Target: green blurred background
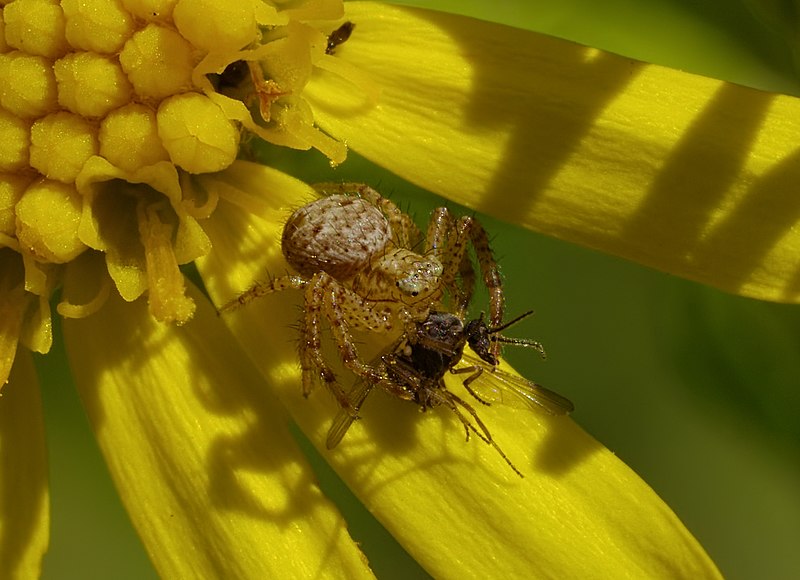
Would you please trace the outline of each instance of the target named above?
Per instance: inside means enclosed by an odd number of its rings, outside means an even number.
[[[741,299],[483,217],[505,274],[509,314],[534,308],[537,315],[514,328],[514,335],[539,338],[548,349],[548,361],[509,349],[508,358],[526,375],[570,397],[576,403],[575,420],[630,465],[664,498],[701,542],[728,578],[800,578],[800,321],[800,308]],[[770,90],[800,94],[794,55],[791,3],[770,2],[788,11],[779,18],[754,18],[747,1],[617,0],[564,0],[544,2],[456,0],[414,3],[538,30],[637,58]],[[52,539],[44,570],[44,578],[150,578],[156,576],[116,497],[69,378],[63,347],[59,342],[49,356],[36,358],[43,385],[52,485]],[[263,159],[309,181],[334,179],[368,181],[412,211],[423,224],[430,209],[444,202],[355,156],[333,171],[319,155],[264,151]],[[364,510],[322,462],[316,464],[324,486],[339,503],[380,578],[413,578],[425,575]],[[296,434],[309,454],[315,454],[300,433]]]

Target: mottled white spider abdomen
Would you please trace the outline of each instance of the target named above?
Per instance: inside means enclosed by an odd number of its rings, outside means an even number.
[[[392,233],[389,221],[375,205],[357,196],[332,195],[312,202],[296,210],[287,221],[282,234],[282,251],[289,264],[301,274],[309,277],[321,270],[339,280],[347,280],[369,265],[376,253],[383,251],[391,241]]]

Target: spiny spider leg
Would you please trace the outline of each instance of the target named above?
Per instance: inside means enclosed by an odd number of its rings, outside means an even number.
[[[271,293],[277,292],[289,289],[301,290],[305,288],[310,281],[300,276],[292,275],[280,276],[282,277],[270,278],[265,281],[258,281],[246,291],[217,309],[219,314],[237,309],[256,299]]]
[[[489,316],[492,327],[501,324],[504,313],[504,296],[502,288],[502,279],[500,275],[499,268],[491,250],[488,235],[482,225],[474,218],[467,216],[462,216],[459,220],[459,226],[458,231],[461,236],[468,235],[475,251],[477,260],[481,271],[484,283],[489,292],[490,316]]]
[[[455,219],[446,207],[435,209],[427,232],[426,242],[428,250],[442,263],[447,265],[442,276],[442,283],[452,295],[456,314],[463,317],[472,295],[474,284],[474,270],[467,250],[470,243],[474,250],[484,284],[489,292],[490,310],[490,326],[496,326],[502,323],[504,308],[504,296],[499,268],[491,250],[488,235],[482,225],[473,217],[465,216]],[[455,284],[456,277],[460,277],[461,289]],[[499,345],[492,349],[495,355],[499,355]]]
[[[304,396],[308,396],[313,389],[314,376],[317,375],[330,390],[341,407],[350,413],[355,414],[347,394],[338,382],[334,373],[322,355],[322,317],[326,318],[330,325],[340,357],[344,365],[358,376],[371,381],[381,380],[373,367],[362,362],[350,333],[346,314],[358,311],[374,329],[389,324],[378,308],[372,305],[324,272],[318,272],[309,280],[296,276],[284,276],[257,283],[242,295],[224,305],[219,312],[236,309],[263,295],[289,289],[304,290],[305,315],[300,325],[299,355],[302,373],[302,388]]]
[[[351,337],[348,326],[347,318],[343,314],[346,310],[346,306],[341,303],[346,300],[358,301],[363,308],[367,308],[366,303],[343,287],[335,287],[328,290],[328,310],[327,314],[340,356],[345,365],[353,372],[364,380],[374,382],[382,380],[382,375],[370,365],[362,362],[354,342]],[[380,318],[373,312],[372,313],[376,319]],[[336,281],[330,280],[331,284]]]
[[[435,208],[426,235],[426,250],[444,264],[448,264],[441,277],[441,282],[450,295],[454,310],[460,317],[464,315],[473,295],[475,280],[475,272],[467,248],[467,242],[458,230],[459,224],[446,207]],[[460,278],[460,284],[456,283],[456,278]]]
[[[382,377],[372,366],[362,362],[349,330],[348,314],[355,310],[372,318],[371,323],[376,328],[389,323],[383,320],[377,308],[368,305],[361,297],[342,285],[324,272],[319,272],[313,276],[305,291],[306,317],[306,336],[301,338],[301,356],[303,372],[303,387],[304,393],[310,392],[312,385],[313,369],[317,369],[341,407],[353,415],[357,414],[347,394],[338,382],[323,357],[320,336],[322,313],[328,320],[340,358],[347,368],[362,379],[373,382],[379,381]]]

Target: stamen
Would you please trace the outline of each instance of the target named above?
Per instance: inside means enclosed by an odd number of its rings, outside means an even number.
[[[194,313],[195,303],[185,295],[185,287],[183,275],[180,271],[173,249],[173,227],[163,221],[159,215],[157,203],[140,202],[137,207],[140,238],[145,250],[149,293],[148,300],[151,314],[157,319],[163,322],[175,322],[182,324],[188,321]]]

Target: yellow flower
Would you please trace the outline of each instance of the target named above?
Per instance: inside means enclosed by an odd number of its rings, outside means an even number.
[[[286,426],[284,406],[316,445],[323,441],[332,405],[324,397],[300,398],[294,348],[283,331],[297,317],[289,296],[273,296],[225,319],[260,371],[244,356],[201,294],[185,282],[179,266],[196,260],[209,296],[219,305],[268,272],[281,272],[279,233],[288,210],[313,195],[308,186],[269,167],[235,159],[258,139],[297,149],[317,148],[333,163],[343,163],[346,145],[425,187],[499,217],[746,295],[791,302],[796,233],[765,227],[756,247],[738,242],[736,232],[779,221],[780,207],[747,212],[749,196],[789,185],[796,100],[764,94],[507,28],[451,16],[365,3],[347,5],[358,32],[332,55],[325,52],[327,34],[342,22],[341,5],[323,0],[282,10],[260,2],[15,0],[4,7],[0,67],[1,259],[0,379],[11,373],[3,417],[39,416],[28,352],[20,351],[12,368],[17,341],[40,353],[50,347],[49,298],[59,286],[68,351],[88,416],[129,513],[161,575],[235,576],[294,575],[368,576],[371,572],[334,506],[319,491]],[[423,418],[394,401],[381,399],[328,460],[388,528],[433,575],[672,575],[716,577],[714,565],[663,502],[621,462],[572,423],[494,407],[485,412],[494,434],[527,474],[522,482],[480,444],[465,445],[452,418],[433,413]],[[47,510],[40,420],[8,423],[1,442],[25,440],[33,450],[8,463],[38,482],[0,516],[17,523],[21,513],[40,514],[11,570],[35,571],[46,544]],[[681,196],[709,195],[694,211],[661,201],[678,180],[695,176],[701,162],[709,179],[682,185]],[[763,105],[756,120],[736,104]],[[239,62],[245,75],[228,82]],[[710,158],[694,159],[714,143]]]

